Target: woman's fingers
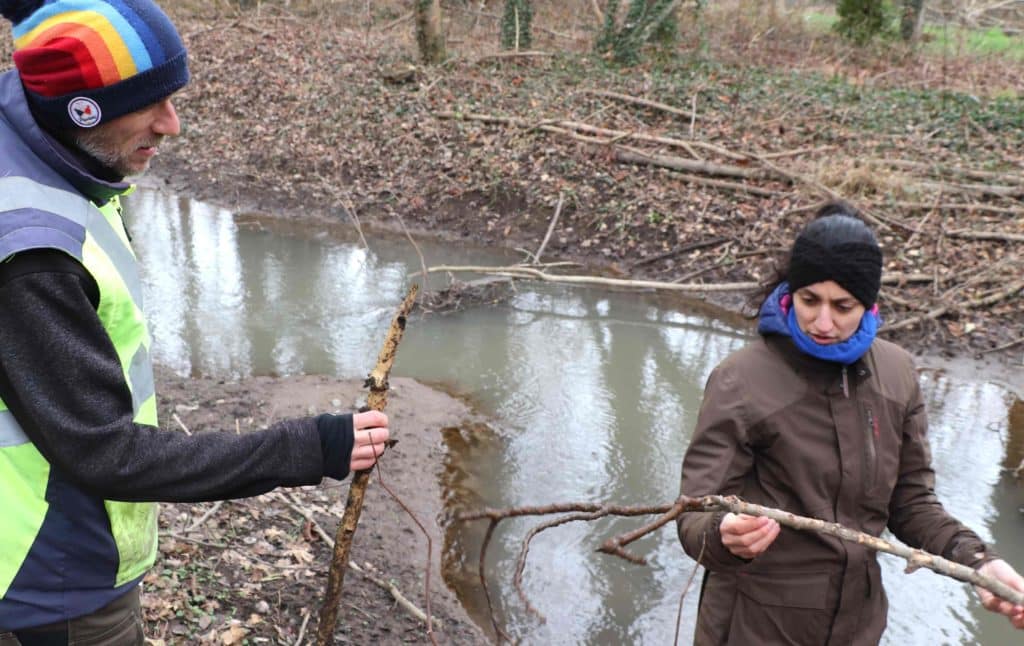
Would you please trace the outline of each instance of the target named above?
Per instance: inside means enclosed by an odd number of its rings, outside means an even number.
[[[734,514],[730,513],[724,517],[720,526],[720,531],[723,545],[736,556],[748,559],[753,558],[762,553],[772,544],[777,537],[781,529],[777,522],[768,518]]]

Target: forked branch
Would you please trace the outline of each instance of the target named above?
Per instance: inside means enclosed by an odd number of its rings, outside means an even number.
[[[654,520],[632,531],[607,539],[596,551],[618,556],[636,564],[647,564],[645,559],[625,549],[627,545],[675,520],[684,512],[701,511],[722,511],[770,518],[787,527],[824,534],[861,545],[873,551],[889,553],[905,560],[907,574],[923,567],[943,575],[984,588],[1001,598],[1019,605],[1024,605],[1024,594],[993,578],[979,574],[976,570],[924,551],[893,543],[872,535],[831,522],[797,515],[778,509],[747,503],[735,496],[711,495],[697,498],[681,496],[671,504],[652,506],[624,506],[595,503],[569,503],[501,509],[486,509],[461,513],[456,518],[461,521],[486,519],[490,521],[480,556],[480,578],[489,607],[491,603],[484,572],[486,550],[495,529],[502,520],[518,517],[559,515],[556,519],[547,521],[531,530],[524,541],[514,577],[516,588],[529,610],[537,612],[521,588],[521,578],[530,541],[541,531],[572,521],[588,521],[610,516],[630,517],[656,515]],[[498,635],[505,636],[498,627],[492,613],[492,622]]]

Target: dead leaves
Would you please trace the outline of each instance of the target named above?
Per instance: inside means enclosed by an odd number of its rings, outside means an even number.
[[[187,534],[180,533],[210,512],[210,505],[162,505],[160,559],[144,580],[143,607],[153,644],[186,643],[230,645],[244,643],[251,635],[271,633],[289,643],[294,641],[303,618],[301,609],[319,597],[321,583],[316,550],[321,543],[306,527],[310,523],[279,503],[273,494],[252,499],[227,502]],[[327,495],[323,490],[311,489],[299,491],[311,508],[327,513]]]

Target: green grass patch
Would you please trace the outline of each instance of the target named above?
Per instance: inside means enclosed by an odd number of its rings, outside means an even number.
[[[929,41],[926,46],[926,51],[937,54],[950,53],[990,56],[995,55],[1018,61],[1024,60],[1024,37],[1006,34],[999,27],[993,27],[986,30],[971,30],[953,26],[929,25],[923,29]]]
[[[986,29],[971,29],[953,25],[932,24],[923,26],[924,40],[924,51],[930,54],[943,54],[989,56],[1003,56],[1011,60],[1024,61],[1024,36],[1007,34],[997,26]],[[834,13],[809,10],[802,14],[804,27],[812,34],[826,34],[832,31],[838,20]],[[894,33],[898,33],[899,24],[894,22],[892,26]]]
[[[803,22],[805,27],[813,33],[828,33],[832,31],[838,20],[837,16],[833,13],[825,13],[817,11],[807,11],[803,13]]]

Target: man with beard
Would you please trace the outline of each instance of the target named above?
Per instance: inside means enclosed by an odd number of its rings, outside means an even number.
[[[257,495],[279,486],[307,485],[372,467],[388,439],[388,418],[377,412],[290,419],[251,434],[207,433],[191,436],[160,430],[137,263],[122,221],[119,198],[132,188],[123,178],[144,172],[163,141],[181,131],[171,96],[189,81],[185,47],[170,20],[151,0],[0,0],[0,14],[13,23],[15,69],[0,75],[0,403],[0,506],[4,515],[0,538],[0,645],[73,644],[144,644],[138,585],[156,558],[157,502],[207,501]]]

